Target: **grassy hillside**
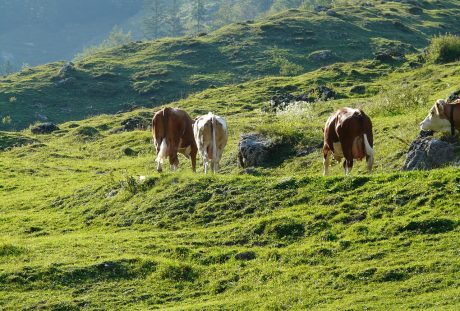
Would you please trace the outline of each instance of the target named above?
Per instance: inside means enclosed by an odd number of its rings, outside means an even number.
[[[116,132],[123,120],[134,117],[149,120],[154,110],[144,109],[61,124],[61,130],[50,135],[34,136],[27,130],[18,133],[1,133],[0,184],[0,307],[6,309],[95,310],[99,309],[250,310],[324,309],[371,310],[391,309],[456,310],[460,307],[459,290],[460,262],[458,256],[460,191],[457,168],[446,168],[429,172],[399,173],[408,144],[417,135],[419,123],[434,99],[444,97],[454,89],[460,77],[459,64],[426,65],[414,70],[406,63],[390,66],[374,61],[340,64],[292,78],[269,78],[205,91],[173,104],[188,110],[194,116],[212,109],[226,116],[230,126],[230,141],[224,157],[222,175],[208,176],[190,174],[190,164],[182,157],[179,173],[159,175],[155,171],[151,134],[147,131]],[[358,162],[353,177],[344,178],[339,164],[331,170],[337,177],[321,178],[321,159],[318,144],[321,139],[321,126],[333,108],[344,105],[364,108],[372,117],[375,125],[377,161],[375,175],[361,175],[365,166]],[[236,166],[236,145],[241,132],[257,131],[288,143],[276,156],[272,165],[245,173]],[[319,81],[334,87],[343,99],[304,106],[290,113],[265,113],[260,110],[275,92],[301,92]],[[349,94],[351,85],[363,85],[366,91],[361,95]],[[296,156],[297,151],[316,146],[309,155]],[[421,94],[424,101],[417,101],[413,94]],[[140,175],[148,177],[142,184],[139,180]]]
[[[25,129],[40,113],[59,123],[60,130],[48,135],[34,135],[29,128],[14,132],[0,131],[0,310],[349,310],[458,310],[460,306],[459,210],[460,194],[458,167],[447,167],[427,172],[400,172],[410,143],[419,133],[419,124],[434,101],[459,89],[460,62],[438,64],[422,63],[415,53],[387,62],[373,59],[374,54],[397,48],[407,51],[425,48],[429,35],[456,27],[455,14],[459,8],[455,1],[421,1],[422,11],[413,9],[411,4],[381,1],[372,5],[317,14],[292,11],[258,22],[230,26],[206,36],[137,43],[93,56],[75,64],[72,83],[57,88],[59,64],[51,64],[0,79],[1,116],[11,115],[13,122],[3,128]],[[148,126],[155,109],[135,107],[157,105],[171,101],[195,117],[212,110],[228,119],[230,135],[219,175],[192,174],[189,162],[181,155],[178,173],[156,174],[152,139]],[[330,113],[342,106],[361,107],[371,116],[374,126],[376,161],[374,174],[366,175],[364,163],[356,162],[352,176],[344,177],[340,163],[333,163],[332,177],[322,177],[321,129]],[[278,144],[266,166],[245,170],[237,167],[237,145],[241,133],[260,132]],[[266,109],[272,95],[307,93],[322,84],[336,91],[336,100],[296,104],[281,112]],[[270,60],[282,57],[303,67],[294,76],[280,76],[280,67]],[[326,62],[311,61],[310,53],[326,49],[335,50],[336,57]],[[129,119],[141,120],[143,130],[121,131],[122,124]]]
[[[354,61],[373,58],[375,54],[388,53],[396,56],[425,47],[430,36],[448,32],[455,33],[460,25],[457,17],[460,7],[457,1],[423,1],[418,6],[408,3],[376,1],[350,8],[339,6],[328,12],[313,13],[293,10],[259,21],[231,25],[207,35],[193,38],[164,39],[153,42],[138,42],[92,56],[76,63],[72,80],[65,84],[58,83],[64,78],[57,75],[62,63],[56,63],[25,70],[17,74],[0,78],[0,117],[10,116],[12,121],[0,125],[0,129],[21,129],[45,117],[54,122],[75,120],[102,113],[113,113],[121,110],[126,111],[138,106],[150,107],[184,98],[189,94],[210,88],[240,83],[262,77],[282,74],[293,75],[313,70],[338,61]],[[317,60],[318,52],[330,50],[332,56],[324,60]]]

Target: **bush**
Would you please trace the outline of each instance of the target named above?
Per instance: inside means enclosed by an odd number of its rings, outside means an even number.
[[[460,60],[460,37],[455,35],[448,34],[432,38],[430,46],[428,47],[427,56],[427,61],[434,63],[445,63],[452,62]]]
[[[283,76],[296,76],[302,74],[304,70],[302,66],[295,64],[284,58],[278,58],[274,61],[277,63],[280,68],[280,75]]]

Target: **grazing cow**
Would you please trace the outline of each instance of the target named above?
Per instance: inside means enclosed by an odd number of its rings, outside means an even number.
[[[362,111],[358,109],[346,108],[342,108],[337,111],[327,120],[324,131],[324,145],[323,149],[324,163],[324,175],[329,175],[329,160],[331,153],[338,162],[345,158],[344,164],[345,174],[348,175],[352,168],[354,159],[361,160],[366,156],[368,173],[371,173],[374,159],[373,140],[372,123],[369,117]]]
[[[208,171],[209,162],[211,162],[211,168],[214,173],[219,169],[219,164],[224,149],[227,143],[228,137],[228,130],[226,120],[210,112],[209,113],[196,119],[193,128],[195,138],[197,146],[203,160],[205,173],[206,175]]]
[[[420,126],[421,130],[427,131],[431,130],[434,131],[445,132],[449,132],[453,135],[460,130],[460,100],[457,100],[451,103],[446,103],[443,99],[439,99],[431,109],[427,117],[421,122]]]
[[[154,137],[157,154],[157,171],[162,173],[162,165],[165,159],[168,158],[173,172],[177,169],[179,163],[178,156],[178,152],[184,154],[186,157],[191,159],[192,167],[193,171],[196,172],[196,161],[197,149],[193,134],[193,121],[185,111],[173,108],[165,108],[155,114],[152,121],[152,133]]]

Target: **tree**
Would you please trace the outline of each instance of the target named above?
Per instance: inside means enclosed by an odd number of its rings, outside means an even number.
[[[143,23],[144,33],[148,38],[153,39],[157,39],[165,35],[165,24],[166,20],[165,9],[165,4],[164,0],[150,0],[150,3],[147,4],[147,12],[148,12],[144,18]]]
[[[168,34],[173,37],[176,37],[182,34],[183,30],[182,23],[180,16],[180,4],[178,0],[172,0],[170,3],[170,7],[167,14],[166,19],[166,23],[168,26]]]
[[[206,11],[203,0],[193,0],[192,7],[192,13],[191,11],[192,19],[192,26],[195,33],[199,33],[203,31],[204,29],[204,23],[206,15]]]
[[[10,74],[14,72],[14,68],[10,60],[6,60],[3,64],[0,65],[0,74],[6,75]]]

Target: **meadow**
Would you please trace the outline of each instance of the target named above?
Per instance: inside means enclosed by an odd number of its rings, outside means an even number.
[[[364,48],[326,64],[310,64],[290,77],[257,64],[265,59],[258,54],[243,54],[257,60],[242,66],[183,71],[171,71],[171,81],[184,81],[204,74],[208,82],[196,87],[180,86],[185,93],[177,98],[175,88],[161,87],[158,94],[168,94],[163,103],[187,110],[193,117],[211,111],[226,117],[231,132],[219,175],[204,175],[202,167],[193,175],[188,161],[181,155],[179,171],[159,174],[155,171],[155,155],[149,125],[153,113],[162,107],[163,99],[154,104],[132,91],[127,68],[135,63],[138,71],[159,56],[149,49],[194,44],[209,46],[239,29],[265,29],[273,37],[278,25],[320,24],[336,18],[324,14],[312,20],[309,12],[291,11],[248,25],[233,25],[206,36],[136,44],[143,52],[122,48],[93,56],[76,64],[75,84],[58,91],[47,78],[57,74],[62,63],[33,68],[30,75],[20,73],[0,79],[0,107],[14,119],[0,134],[0,310],[328,310],[458,310],[460,306],[459,208],[460,192],[458,168],[453,166],[429,171],[401,172],[409,146],[419,133],[419,125],[436,99],[445,98],[460,87],[460,62],[453,60],[440,62],[424,59],[416,48],[427,47],[436,15],[448,23],[458,23],[444,12],[458,12],[456,1],[424,1],[424,16],[415,15],[405,21],[414,31],[396,35],[416,49],[388,62],[373,59],[371,49]],[[356,163],[351,176],[343,176],[342,164],[334,163],[330,177],[322,177],[322,126],[331,112],[341,106],[359,107],[371,116],[374,126],[376,161],[374,174],[365,174],[365,163]],[[246,170],[237,166],[237,145],[241,133],[259,132],[280,144],[264,166]],[[360,7],[345,16],[354,23],[363,23],[362,15],[376,23],[356,31],[369,41],[382,30],[395,37],[395,31],[379,26],[385,13],[408,16],[408,3],[378,2],[372,7]],[[276,94],[301,94],[324,84],[337,92],[335,100],[298,103],[283,111],[267,111],[270,98]],[[30,98],[46,102],[42,111],[59,122],[60,130],[47,135],[31,134]],[[129,118],[142,120],[144,127],[131,131],[120,131],[122,123]],[[288,51],[292,62],[314,48],[302,46]],[[230,53],[235,46],[226,43],[220,48]],[[93,83],[96,71],[101,75],[100,82]],[[72,113],[62,113],[61,107],[71,107]],[[359,85],[360,93],[350,91]],[[335,9],[340,15],[346,8]],[[119,112],[128,103],[134,104]],[[204,63],[196,60],[195,67]]]

